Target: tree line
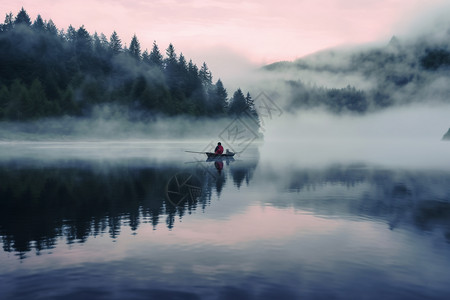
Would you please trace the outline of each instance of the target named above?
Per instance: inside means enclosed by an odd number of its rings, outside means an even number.
[[[70,25],[66,30],[58,29],[51,19],[46,21],[39,14],[33,22],[23,7],[15,17],[12,13],[6,15],[4,23],[0,25],[0,106],[0,120],[26,120],[67,115],[78,116],[89,115],[93,107],[104,104],[113,104],[142,112],[140,116],[151,118],[154,114],[175,115],[185,115],[208,117],[223,117],[236,115],[247,109],[257,116],[250,93],[245,95],[241,89],[237,89],[230,98],[221,80],[213,81],[213,76],[205,62],[199,67],[181,53],[177,54],[174,46],[170,43],[163,56],[155,40],[150,51],[146,48],[143,52],[136,34],[132,38],[128,48],[124,44],[115,30],[108,39],[103,33],[91,35],[84,26],[76,29]]]

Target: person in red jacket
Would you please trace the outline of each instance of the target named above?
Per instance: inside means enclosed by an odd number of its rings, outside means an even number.
[[[222,145],[221,146],[221,142],[218,142],[218,144],[215,149],[215,154],[218,154],[219,155],[223,153],[224,149]]]

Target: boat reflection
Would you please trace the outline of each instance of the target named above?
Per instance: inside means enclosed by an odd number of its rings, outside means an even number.
[[[212,162],[217,170],[219,175],[221,175],[224,165],[224,161],[228,166],[230,163],[235,161],[234,157],[228,157],[224,156],[226,157],[208,157],[206,160],[206,162]]]

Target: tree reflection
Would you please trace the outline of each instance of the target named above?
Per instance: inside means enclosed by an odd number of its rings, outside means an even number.
[[[68,244],[85,242],[88,237],[108,233],[111,238],[117,238],[125,224],[133,231],[137,230],[144,220],[150,223],[155,230],[163,217],[169,230],[173,228],[176,218],[182,218],[198,209],[205,210],[210,203],[214,192],[219,197],[225,185],[229,171],[229,163],[225,162],[225,166],[218,172],[213,163],[207,162],[201,167],[195,166],[182,171],[194,174],[201,191],[188,201],[175,202],[167,200],[167,184],[174,175],[181,171],[176,166],[143,168],[118,166],[94,166],[76,162],[69,166],[51,167],[22,167],[12,164],[0,166],[0,234],[5,252],[19,252],[19,257],[24,258],[26,253],[34,249],[38,255],[43,250],[54,248],[59,237],[63,236]]]
[[[219,171],[214,161],[202,161],[185,168],[174,166],[151,167],[90,165],[79,162],[68,165],[36,167],[21,167],[12,163],[0,166],[0,234],[4,251],[17,253],[23,259],[32,249],[39,255],[41,251],[54,248],[61,237],[69,244],[86,242],[89,237],[107,234],[113,239],[119,236],[124,225],[135,231],[143,225],[150,224],[155,231],[160,223],[170,229],[174,228],[175,221],[200,210],[205,212],[213,200],[221,197],[224,189],[235,187],[239,189],[252,181],[258,160],[238,159],[234,161],[223,161],[223,166]],[[404,171],[372,168],[362,165],[335,165],[322,169],[267,170],[264,174],[258,173],[259,184],[266,184],[270,182],[290,193],[291,197],[274,197],[272,205],[284,207],[290,206],[324,216],[351,217],[364,217],[387,223],[392,230],[405,225],[412,225],[420,231],[442,230],[446,240],[450,242],[450,173],[442,171]],[[167,198],[171,180],[177,174],[186,174],[178,178],[178,183],[186,181],[188,190],[179,189],[179,200]],[[186,180],[190,175],[195,181]],[[191,197],[184,197],[186,190]],[[320,196],[314,197],[316,191]]]
[[[290,205],[303,210],[309,210],[320,215],[358,216],[385,221],[392,231],[403,224],[411,224],[422,231],[430,231],[436,229],[443,230],[446,237],[450,236],[450,173],[443,171],[427,171],[379,169],[363,165],[335,165],[323,169],[295,170],[286,174],[285,185],[289,191],[297,193],[299,197],[294,199],[290,204],[284,203],[278,203],[278,205]],[[313,198],[310,192],[327,188],[345,187],[339,190],[340,195],[329,192],[328,197]]]

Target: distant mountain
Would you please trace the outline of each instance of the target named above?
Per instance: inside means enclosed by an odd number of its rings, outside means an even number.
[[[434,38],[422,37],[412,41],[403,41],[396,37],[392,38],[389,43],[381,46],[370,46],[325,50],[291,62],[283,61],[264,66],[262,70],[268,74],[272,83],[268,85],[282,91],[286,99],[285,105],[286,109],[307,109],[321,107],[335,113],[365,113],[393,106],[417,102],[450,102],[450,29],[438,39]]]

